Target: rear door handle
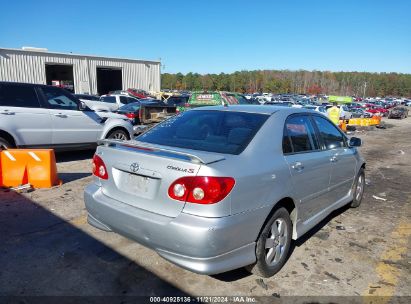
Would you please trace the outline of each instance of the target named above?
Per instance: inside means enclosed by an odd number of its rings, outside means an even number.
[[[291,168],[297,171],[302,171],[304,168],[303,164],[300,162],[295,162],[295,163],[291,165]]]
[[[7,115],[14,115],[15,113],[16,112],[12,112],[8,110],[3,110],[5,111],[0,112],[0,114]]]
[[[56,114],[54,114],[54,116],[62,118],[66,118],[67,116],[67,115],[60,113]]]

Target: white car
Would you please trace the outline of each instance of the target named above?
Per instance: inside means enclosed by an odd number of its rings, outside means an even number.
[[[117,106],[117,109],[114,110],[116,110],[122,106],[123,106],[130,103],[138,102],[139,100],[137,98],[122,94],[108,94],[106,95],[102,95],[100,98],[100,102]]]
[[[327,116],[327,111],[325,107],[321,106],[310,105],[306,105],[305,107],[304,105],[304,108],[312,110],[324,115]]]
[[[122,115],[109,112],[98,112],[92,111],[85,105],[68,92],[58,87],[35,84],[0,82],[0,148],[21,147],[47,147],[59,150],[92,148],[96,146],[98,140],[108,138],[122,140],[131,139],[134,133],[132,125],[128,119]]]
[[[111,103],[102,101],[99,96],[90,95],[84,94],[74,94],[75,98],[76,97],[87,105],[87,107],[94,111],[99,112],[111,112],[116,111],[119,107],[117,103]]]

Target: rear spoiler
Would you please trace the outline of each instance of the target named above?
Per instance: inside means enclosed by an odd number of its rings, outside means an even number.
[[[97,141],[97,145],[101,146],[114,147],[119,149],[137,151],[141,153],[150,154],[156,154],[160,156],[180,159],[187,160],[193,163],[202,164],[208,164],[216,162],[226,158],[223,156],[214,156],[208,157],[205,155],[202,157],[193,154],[180,151],[173,150],[171,149],[161,148],[140,142],[138,143],[126,141],[127,142],[114,140],[105,139]]]

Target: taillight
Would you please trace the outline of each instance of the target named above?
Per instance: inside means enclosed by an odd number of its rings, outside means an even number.
[[[190,104],[189,103],[185,103],[185,107],[190,107]]]
[[[125,114],[128,118],[133,119],[136,117],[135,113],[127,113]]]
[[[92,171],[93,175],[94,175],[102,179],[108,180],[108,177],[107,169],[103,161],[99,156],[95,154],[93,157],[92,164]]]
[[[183,177],[178,179],[171,184],[168,190],[168,195],[173,199],[190,203],[205,204],[212,204],[217,203],[225,198],[231,191],[234,186],[235,182],[234,178],[230,177],[222,177],[191,176],[187,177]]]

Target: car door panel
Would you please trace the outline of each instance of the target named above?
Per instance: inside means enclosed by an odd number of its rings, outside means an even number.
[[[331,167],[328,161],[328,153],[324,151],[306,153],[284,156],[289,166],[293,185],[293,198],[297,200],[300,205],[301,215],[304,220],[310,218],[320,211],[329,201],[329,189],[330,173]]]
[[[313,119],[318,130],[319,136],[322,142],[324,148],[329,154],[329,161],[331,165],[331,169],[329,189],[330,193],[329,195],[330,200],[328,205],[338,202],[348,194],[351,188],[355,176],[356,162],[355,153],[357,153],[355,149],[349,149],[345,136],[332,122],[322,117],[315,115]],[[324,206],[325,208],[329,206]]]
[[[290,170],[293,186],[292,194],[294,198],[300,206],[299,215],[299,219],[303,221],[307,220],[319,212],[324,205],[326,205],[329,199],[329,186],[331,166],[329,160],[329,152],[321,150],[319,142],[310,118],[308,115],[291,115],[286,121],[284,129],[283,146],[284,156]]]
[[[103,120],[95,112],[89,111],[67,110],[50,109],[53,127],[53,144],[87,143],[95,143],[99,138],[103,128],[102,125]]]
[[[51,118],[48,109],[42,107],[39,101],[37,93],[33,85],[17,84],[3,84],[0,85],[0,128],[14,135],[17,145],[22,146],[31,146],[50,145],[52,139]]]
[[[86,144],[95,143],[100,136],[103,128],[103,122],[104,122],[98,114],[92,111],[80,111],[78,107],[78,101],[72,96],[60,88],[48,87],[42,87],[41,90],[42,91],[45,104],[49,107],[52,123],[52,143],[55,145],[78,144]]]
[[[346,147],[338,149],[331,150],[331,167],[330,190],[330,194],[333,201],[337,201],[347,195],[351,188],[353,183],[356,172],[357,162],[355,157],[355,153],[359,153],[355,149],[351,149]]]

